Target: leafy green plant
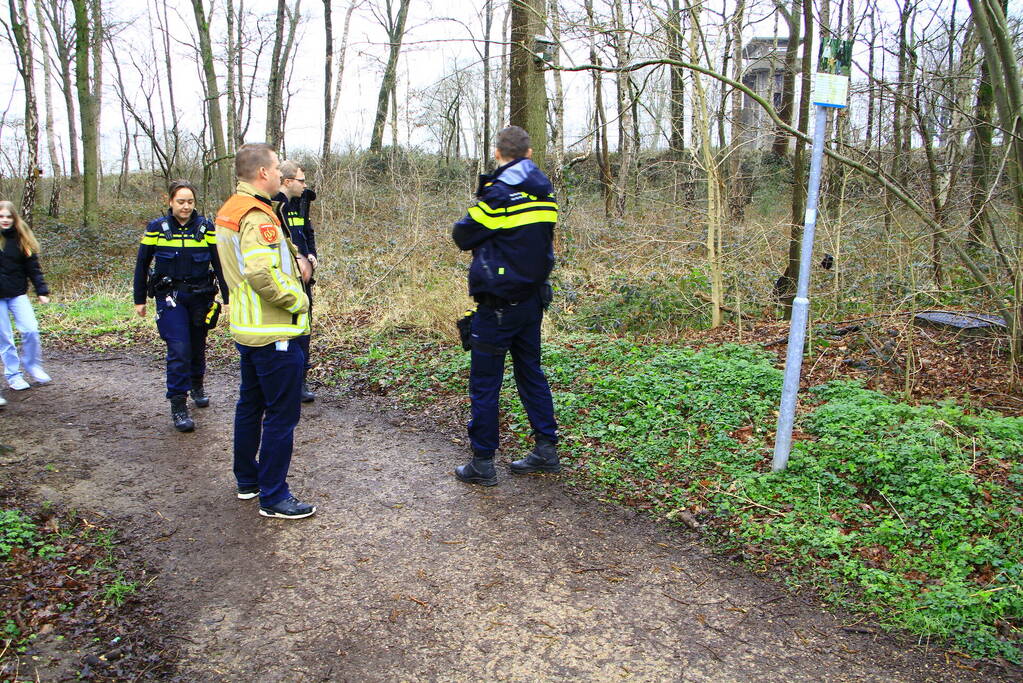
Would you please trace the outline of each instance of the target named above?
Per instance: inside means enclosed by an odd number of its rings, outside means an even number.
[[[137,582],[125,582],[122,574],[118,574],[113,581],[107,584],[103,591],[103,600],[114,605],[119,607],[124,603],[125,599],[136,591],[138,586]]]
[[[13,548],[20,548],[45,558],[52,556],[58,552],[56,548],[40,539],[37,526],[19,510],[0,510],[0,561],[7,560]]]

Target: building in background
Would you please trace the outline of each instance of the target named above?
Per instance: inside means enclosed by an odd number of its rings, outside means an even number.
[[[784,37],[752,38],[743,48],[744,67],[743,84],[773,105],[775,109],[780,109],[782,97],[784,70],[784,54],[789,40]],[[744,151],[764,150],[769,148],[773,139],[775,126],[761,106],[750,97],[744,94],[737,135]]]

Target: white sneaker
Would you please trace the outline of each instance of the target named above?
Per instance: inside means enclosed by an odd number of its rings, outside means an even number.
[[[19,374],[8,380],[9,385],[11,389],[18,391],[25,390],[30,388],[30,386],[23,376]]]
[[[7,401],[1,395],[0,397],[0,407],[6,406],[7,405]]]
[[[41,366],[35,366],[27,369],[28,374],[39,384],[46,384],[52,381],[52,378],[43,370]]]

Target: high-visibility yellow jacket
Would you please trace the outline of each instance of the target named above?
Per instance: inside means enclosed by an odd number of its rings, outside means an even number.
[[[303,289],[296,257],[296,249],[284,232],[272,204],[249,183],[239,182],[236,191],[219,210],[215,220],[217,247],[225,279],[230,289],[230,330],[236,342],[245,346],[262,346],[309,333],[308,298]]]

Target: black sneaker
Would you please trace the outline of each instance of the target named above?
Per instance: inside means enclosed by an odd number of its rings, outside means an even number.
[[[248,486],[239,486],[237,488],[237,498],[244,500],[249,500],[259,495],[260,490],[258,485]]]
[[[309,403],[315,401],[316,397],[316,394],[310,390],[307,383],[304,380],[301,387],[301,403]]]
[[[288,498],[272,506],[265,507],[261,506],[259,512],[261,516],[276,518],[293,519],[299,519],[308,517],[314,514],[316,510],[315,506],[301,502],[293,496],[289,496]]]

